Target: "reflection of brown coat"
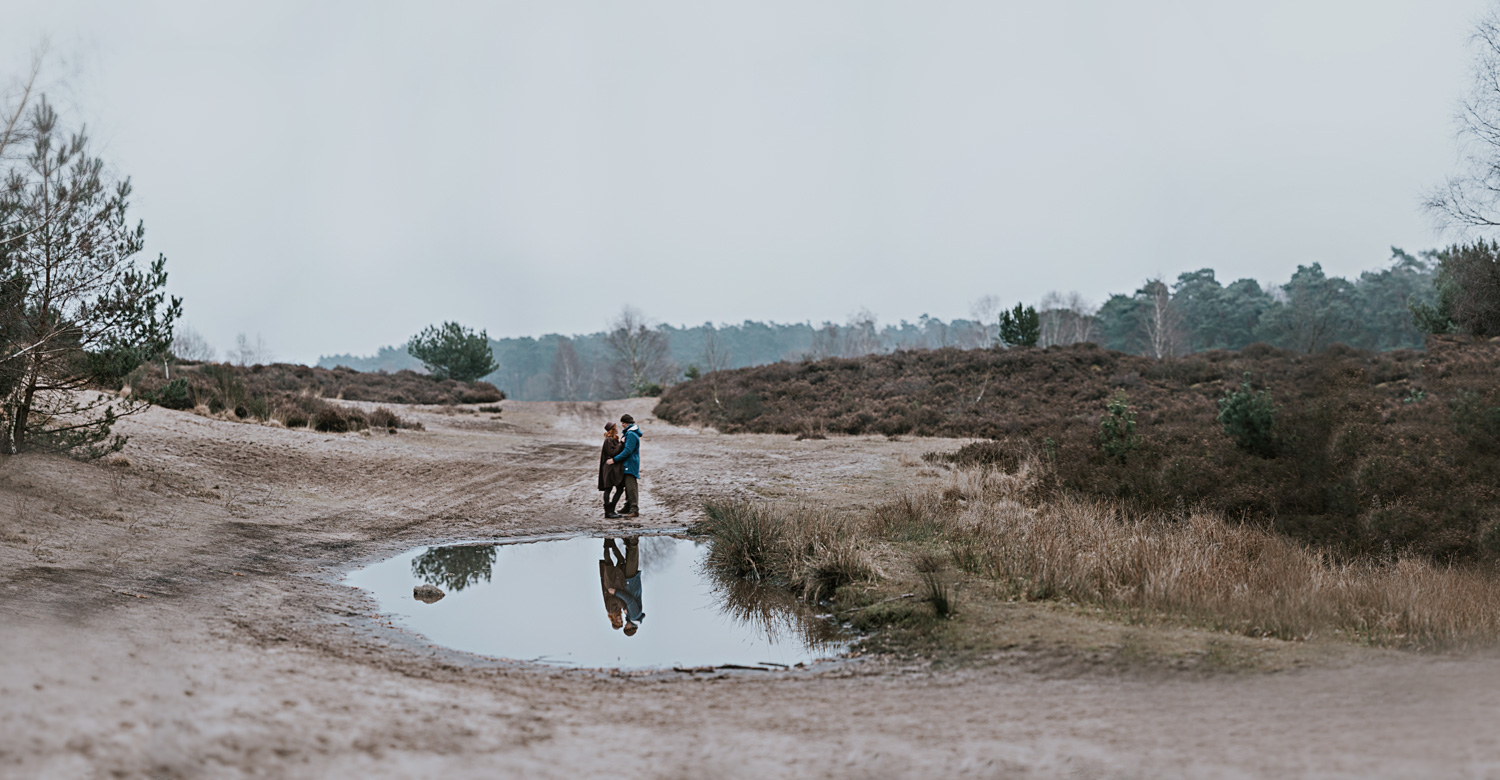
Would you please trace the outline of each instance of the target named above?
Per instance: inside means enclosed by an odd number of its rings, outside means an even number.
[[[623,450],[624,445],[622,441],[606,437],[601,451],[598,490],[605,491],[624,484],[624,468],[623,463],[617,462],[612,465],[605,463]]]
[[[625,588],[626,577],[623,566],[611,564],[608,560],[600,560],[599,564],[601,583],[601,588],[607,613],[613,615],[623,613],[626,606],[623,600],[616,596],[609,593],[610,588],[618,592]]]

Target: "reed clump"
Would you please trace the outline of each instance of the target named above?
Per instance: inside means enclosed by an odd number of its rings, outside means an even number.
[[[729,574],[786,586],[811,602],[829,599],[838,588],[850,583],[873,578],[877,573],[872,554],[864,541],[872,537],[860,519],[812,506],[781,507],[762,502],[736,501],[709,501],[705,507],[707,520],[697,529],[712,539],[708,565]]]

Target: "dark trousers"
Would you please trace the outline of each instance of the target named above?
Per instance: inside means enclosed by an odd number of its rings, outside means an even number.
[[[604,506],[606,514],[614,514],[619,500],[624,495],[625,491],[624,485],[617,485],[603,491],[604,495]]]
[[[638,481],[636,477],[627,473],[624,477],[625,482],[624,487],[626,502],[625,511],[621,514],[633,514],[639,512],[638,495]]]

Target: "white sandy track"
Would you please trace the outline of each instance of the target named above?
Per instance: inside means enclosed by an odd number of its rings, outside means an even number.
[[[628,676],[514,666],[430,648],[424,640],[383,625],[364,596],[337,583],[346,569],[422,543],[605,529],[592,484],[597,426],[627,409],[645,421],[646,525],[691,523],[701,496],[748,491],[863,505],[879,499],[916,454],[948,443],[857,438],[795,443],[784,437],[730,437],[677,429],[647,418],[648,402],[577,405],[505,403],[505,417],[409,409],[429,430],[392,436],[328,435],[227,422],[156,409],[129,422],[128,468],[32,456],[0,460],[0,777],[786,777],[1500,777],[1500,663],[1492,657],[1434,658],[1383,652],[1294,672],[1204,675],[1048,666],[1035,649],[973,668],[945,671],[894,662],[851,663],[796,675]]]

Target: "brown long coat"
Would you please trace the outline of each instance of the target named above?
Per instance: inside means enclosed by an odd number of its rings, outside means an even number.
[[[605,463],[624,449],[624,442],[606,437],[601,451],[598,488],[601,492],[624,484],[624,468],[623,463],[617,462],[612,465]]]
[[[626,608],[625,602],[620,598],[610,593],[610,588],[618,592],[624,590],[626,586],[626,578],[623,566],[612,564],[607,559],[599,561],[601,584],[601,589],[607,613],[611,615],[623,615]]]

